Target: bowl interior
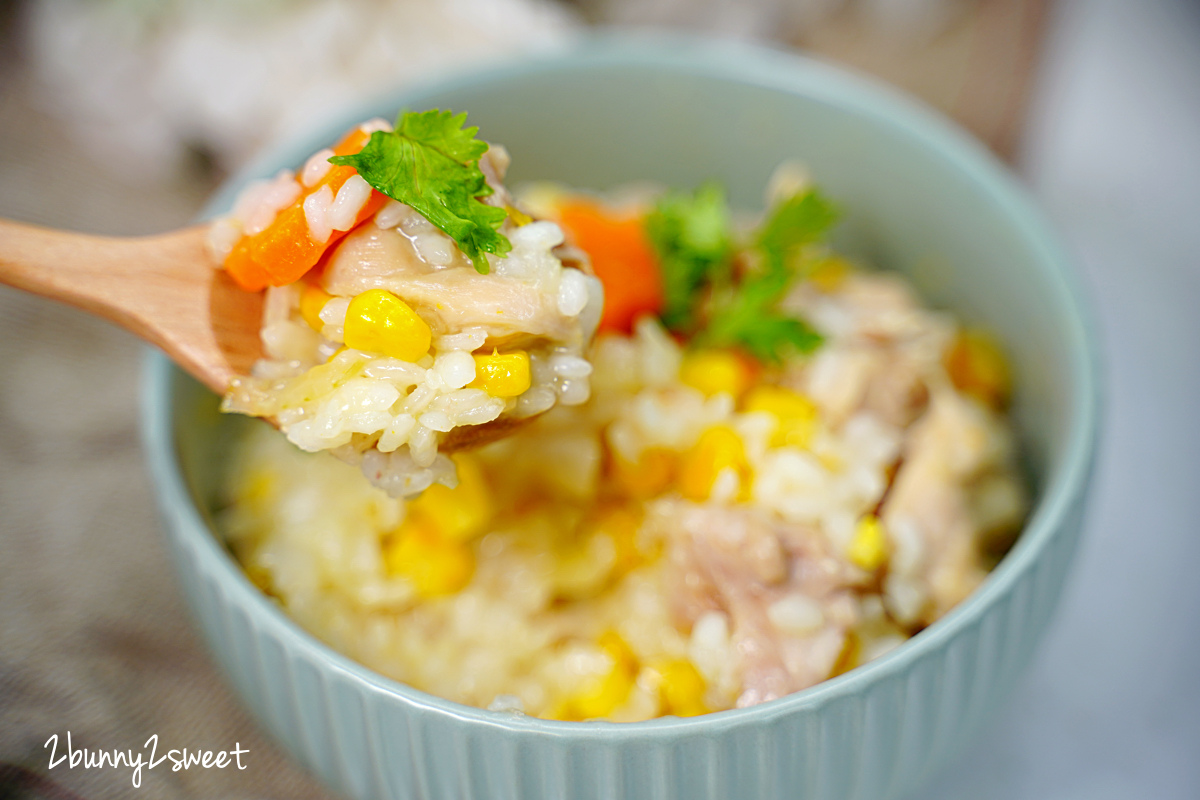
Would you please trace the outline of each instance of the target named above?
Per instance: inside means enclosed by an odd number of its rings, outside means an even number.
[[[350,117],[269,154],[214,200],[213,212],[227,208],[241,180],[297,165],[358,119],[432,107],[465,110],[484,138],[507,145],[513,157],[510,182],[548,179],[597,190],[644,179],[684,188],[712,178],[726,185],[735,207],[758,209],[769,174],[785,158],[807,162],[817,182],[845,211],[839,236],[845,249],[875,265],[908,274],[929,303],[954,310],[963,319],[990,329],[1004,341],[1014,366],[1016,391],[1014,410],[1038,497],[1036,516],[1046,514],[1052,495],[1076,492],[1086,473],[1095,414],[1092,357],[1077,297],[1051,237],[1002,168],[974,142],[911,103],[831,68],[779,54],[757,52],[751,61],[736,47],[659,42],[653,49],[603,44],[551,62],[519,65],[382,99]],[[202,514],[210,518],[227,446],[244,420],[221,417],[214,397],[177,371],[168,384],[151,391],[151,402],[170,403],[175,451],[184,478]],[[1016,550],[1039,546],[1026,535]]]

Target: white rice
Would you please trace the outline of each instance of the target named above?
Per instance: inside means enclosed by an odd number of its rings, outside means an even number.
[[[1027,501],[1013,464],[1012,437],[1003,419],[950,386],[933,340],[945,344],[954,332],[944,316],[920,310],[911,295],[891,293],[889,276],[860,275],[837,291],[792,298],[798,303],[840,307],[816,316],[855,320],[829,337],[821,353],[791,363],[770,378],[810,397],[820,410],[807,447],[771,443],[777,420],[766,412],[744,413],[729,394],[704,395],[678,380],[683,351],[654,321],[644,319],[631,337],[605,336],[584,361],[553,353],[534,362],[542,381],[516,404],[552,403],[557,381],[588,380],[593,395],[579,406],[559,405],[533,423],[473,456],[486,474],[495,507],[487,527],[468,542],[474,572],[464,587],[444,596],[422,597],[408,578],[389,567],[389,550],[403,534],[415,507],[375,491],[333,460],[303,456],[263,427],[246,442],[230,480],[231,510],[224,523],[237,556],[301,623],[335,647],[386,675],[459,702],[517,713],[575,718],[597,709],[616,722],[681,712],[665,700],[672,664],[689,663],[702,682],[698,708],[713,710],[761,702],[884,654],[948,610],[984,578],[979,546],[987,531],[1019,523]],[[410,409],[391,414],[379,447],[361,454],[362,468],[398,496],[453,477],[453,467],[429,446],[412,442],[477,407],[461,387],[467,364],[450,339],[424,367],[369,358],[362,372],[393,385]],[[673,487],[634,503],[613,485],[612,464],[664,451],[686,459],[702,435],[717,425],[734,430],[744,445],[748,471],[723,470],[703,503],[686,502]],[[868,388],[897,361],[908,362],[931,390],[923,411],[912,420],[889,419],[886,404],[876,407]],[[749,613],[734,596],[689,598],[689,588],[706,582],[705,547],[722,551],[721,570],[751,569],[758,610]],[[859,520],[877,510],[887,539],[887,568],[873,577],[849,556]],[[869,296],[897,304],[885,343],[854,306]],[[633,515],[637,532],[626,546],[594,524],[614,509]],[[755,660],[766,642],[780,650],[784,683],[772,684]],[[621,668],[603,642],[613,631],[627,647],[633,670],[611,699]],[[858,385],[857,397],[827,383],[831,373]],[[365,420],[387,401],[356,405]],[[288,511],[303,503],[321,510],[313,517]],[[849,588],[826,592],[814,588],[827,579]],[[409,441],[409,447],[382,453],[385,442]],[[865,344],[869,339],[888,353],[882,361]],[[770,519],[767,537],[752,520]],[[333,362],[363,357],[343,352]]]
[[[306,189],[313,187],[328,174],[333,165],[327,160],[334,155],[333,150],[329,148],[324,148],[309,158],[301,172],[301,182]]]

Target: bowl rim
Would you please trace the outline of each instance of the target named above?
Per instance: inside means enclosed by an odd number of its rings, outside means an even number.
[[[1072,379],[1075,386],[1061,466],[1051,475],[1016,544],[978,588],[943,617],[889,653],[852,670],[795,693],[753,707],[721,711],[690,718],[664,717],[638,722],[564,722],[468,706],[427,693],[386,677],[332,649],[296,623],[249,581],[193,504],[175,453],[172,413],[176,369],[161,352],[148,348],[144,366],[141,434],[159,507],[169,523],[167,535],[177,537],[205,573],[224,578],[223,591],[255,617],[256,627],[267,629],[312,660],[344,674],[365,689],[417,712],[442,716],[485,727],[590,741],[680,733],[707,735],[809,711],[860,692],[883,677],[900,674],[977,622],[987,608],[1009,593],[1063,529],[1063,523],[1083,499],[1094,463],[1100,407],[1098,335],[1082,284],[1053,231],[1023,187],[1001,162],[965,131],[922,102],[845,69],[802,55],[765,46],[677,34],[600,32],[571,43],[569,51],[560,49],[375,95],[324,126],[318,126],[265,153],[224,183],[201,216],[207,218],[230,205],[237,190],[250,178],[271,174],[281,166],[302,163],[312,151],[348,125],[375,114],[380,107],[421,106],[425,96],[489,82],[502,83],[552,71],[567,73],[614,67],[662,69],[701,78],[713,78],[807,97],[853,113],[937,153],[985,193],[1029,243],[1062,295]]]

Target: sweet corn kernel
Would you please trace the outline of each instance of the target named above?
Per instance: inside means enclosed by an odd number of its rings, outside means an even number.
[[[884,564],[888,556],[888,543],[880,520],[873,514],[868,514],[860,519],[849,548],[848,557],[854,564],[867,571],[874,571]]]
[[[516,351],[511,353],[499,354],[494,351],[492,355],[475,355],[476,369],[476,379],[469,385],[474,388],[481,388],[494,397],[515,397],[527,391],[531,384],[531,372],[529,355],[524,351]]]
[[[528,224],[532,222],[532,218],[515,207],[511,205],[506,205],[505,208],[514,225],[520,227]]]
[[[640,515],[628,508],[615,508],[604,515],[596,524],[597,533],[610,537],[615,548],[614,570],[621,573],[629,571],[647,560],[647,554],[639,547],[637,539],[642,520]]]
[[[459,480],[457,487],[451,489],[441,484],[435,484],[426,489],[419,497],[409,503],[409,513],[426,521],[434,527],[441,538],[452,541],[465,542],[483,533],[494,512],[493,497],[485,475],[477,458],[467,453],[458,453],[453,456]]]
[[[613,539],[593,528],[587,528],[576,537],[571,537],[557,546],[554,551],[555,556],[553,569],[549,576],[549,582],[556,599],[577,600],[595,596],[601,592],[612,575],[616,560],[616,547]]]
[[[965,330],[960,333],[945,356],[945,366],[951,380],[958,389],[979,399],[993,408],[1000,409],[1006,405],[1011,392],[1011,374],[1006,357],[995,339],[986,333],[978,330]]]
[[[641,515],[629,508],[613,507],[585,523],[578,536],[569,538],[555,547],[555,561],[549,580],[556,598],[571,600],[597,596],[617,578],[649,560],[652,554],[639,547],[638,536],[641,524]]]
[[[826,293],[836,291],[853,269],[852,265],[846,260],[838,256],[832,256],[823,260],[814,267],[809,277],[812,282],[817,288]]]
[[[277,596],[274,590],[274,585],[270,571],[261,565],[255,564],[251,564],[246,566],[244,571],[246,576],[251,582],[256,587],[265,594],[272,596]]]
[[[429,352],[432,336],[428,324],[417,315],[408,304],[390,292],[380,289],[372,289],[355,296],[349,304],[344,327],[344,340],[346,345],[357,350],[381,354],[414,363]]]
[[[860,637],[853,631],[848,631],[842,649],[830,673],[830,678],[836,677],[858,666],[861,660],[862,646]]]
[[[625,494],[634,499],[649,499],[667,490],[673,482],[678,466],[678,456],[674,451],[660,447],[651,447],[642,451],[636,463],[630,462],[618,455],[614,454],[612,464],[615,483]]]
[[[681,717],[696,716],[709,712],[704,700],[706,686],[704,678],[688,659],[677,659],[657,665],[656,670],[660,676],[659,692],[664,714],[669,714]]]
[[[272,497],[278,484],[278,475],[273,471],[261,468],[249,471],[239,488],[238,495],[238,503],[259,507],[265,507]]]
[[[708,499],[719,475],[726,469],[735,470],[744,488],[748,477],[749,469],[743,442],[737,432],[727,426],[715,426],[705,431],[683,460],[678,483],[680,492],[685,498],[699,502]]]
[[[771,445],[777,447],[787,446],[807,448],[815,431],[819,412],[814,403],[802,394],[779,386],[760,386],[752,391],[747,397],[744,405],[745,412],[766,412],[772,414],[778,422],[771,440]]]
[[[557,219],[560,207],[570,200],[570,197],[561,185],[548,181],[540,181],[524,186],[521,195],[521,207],[528,209],[535,217]]]
[[[384,543],[384,562],[389,573],[407,578],[421,597],[428,598],[456,593],[469,583],[475,568],[474,553],[468,545],[461,542],[440,538],[433,526],[420,519],[409,519]]]
[[[632,674],[636,672],[637,666],[636,657],[632,650],[622,637],[615,631],[610,630],[605,632],[598,638],[597,643],[613,661],[617,668]]]
[[[322,331],[324,324],[319,315],[321,311],[332,296],[315,284],[306,284],[300,299],[299,309],[302,317],[307,324],[318,333]]]
[[[618,634],[610,631],[602,635],[598,641],[600,647],[612,661],[612,667],[606,675],[567,701],[564,716],[569,719],[584,720],[604,717],[610,714],[626,701],[635,682],[638,667],[636,658],[630,648]]]
[[[709,349],[690,352],[684,356],[680,369],[680,381],[710,396],[720,393],[727,393],[738,399],[747,390],[753,381],[754,371],[750,362],[736,353],[728,350]]]

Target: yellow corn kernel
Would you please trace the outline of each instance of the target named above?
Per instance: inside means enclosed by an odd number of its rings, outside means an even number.
[[[815,454],[819,462],[826,470],[832,473],[837,473],[842,471],[846,466],[845,462],[838,454],[827,451],[823,451]]]
[[[660,447],[650,447],[642,451],[636,463],[630,462],[614,453],[612,464],[615,483],[625,494],[634,499],[649,499],[667,490],[673,481],[678,465],[678,456],[674,451]]]
[[[572,714],[569,699],[561,699],[552,704],[540,713],[539,717],[545,719],[567,721],[580,721]]]
[[[418,595],[428,598],[457,593],[469,583],[475,568],[474,553],[466,543],[441,538],[434,527],[422,519],[409,519],[385,542],[383,555],[386,568],[390,574],[404,577],[411,582]]]
[[[816,428],[819,412],[814,403],[802,394],[780,386],[761,386],[756,388],[747,396],[743,411],[748,412],[766,412],[772,414],[778,422],[771,440],[771,445],[776,447],[789,446],[803,448],[808,448]]]
[[[828,293],[838,289],[853,269],[852,265],[845,259],[838,256],[830,256],[816,265],[809,276],[813,284],[822,291]]]
[[[566,718],[578,720],[601,718],[610,714],[626,701],[635,682],[638,668],[636,658],[626,642],[616,633],[611,631],[599,637],[598,644],[612,662],[612,667],[608,673],[568,700],[566,706]]]
[[[612,574],[615,561],[614,545],[611,539],[592,532],[566,546],[556,549],[553,571],[549,574],[549,584],[555,600],[574,601],[595,597],[603,590]]]
[[[677,659],[657,665],[656,670],[660,676],[659,692],[664,714],[669,714],[681,717],[697,716],[709,712],[704,700],[706,685],[704,678],[688,659]]]
[[[275,597],[278,596],[274,590],[273,580],[270,571],[264,566],[257,564],[249,564],[244,569],[244,573],[254,586],[267,595]]]
[[[571,195],[567,193],[560,184],[547,181],[541,181],[523,186],[521,193],[521,205],[535,217],[554,219],[558,218],[558,209],[571,199]]]
[[[628,508],[615,508],[604,515],[596,524],[597,533],[611,538],[615,549],[614,571],[621,573],[626,572],[638,566],[646,561],[647,555],[638,545],[638,534],[643,520],[639,514]]]
[[[299,309],[302,317],[307,324],[318,333],[322,331],[324,324],[319,315],[321,311],[332,296],[315,284],[305,284],[300,300]]]
[[[1011,374],[1006,357],[995,339],[985,332],[977,330],[963,330],[958,336],[945,356],[944,363],[951,380],[958,389],[977,398],[993,408],[1000,409],[1007,403],[1011,389]]]
[[[852,630],[847,632],[843,647],[830,673],[830,678],[836,677],[857,667],[861,661],[862,651],[862,645],[860,637]]]
[[[533,221],[531,217],[512,205],[507,205],[504,207],[515,226],[520,227],[528,224]]]
[[[888,555],[888,543],[880,520],[873,514],[868,514],[860,519],[849,549],[848,556],[852,563],[865,570],[873,572],[886,562]]]
[[[650,554],[639,548],[638,535],[641,524],[641,516],[630,508],[612,507],[586,522],[579,534],[556,546],[554,567],[549,579],[556,598],[575,600],[598,595],[617,578],[647,561]]]
[[[239,482],[238,503],[260,507],[264,505],[270,500],[276,489],[278,482],[277,474],[272,470],[261,468],[257,468],[247,472],[245,479]]]
[[[346,345],[357,350],[381,354],[414,363],[428,353],[431,343],[431,331],[427,323],[418,316],[409,305],[392,293],[381,289],[371,289],[356,296],[350,302],[344,325],[344,341]]]
[[[531,372],[529,355],[524,351],[517,351],[510,353],[500,354],[494,351],[492,355],[475,355],[476,369],[476,378],[469,386],[483,389],[489,394],[496,397],[515,397],[527,391],[531,384]]]
[[[730,350],[711,349],[688,352],[685,356],[680,367],[680,379],[683,383],[696,389],[709,396],[721,393],[728,393],[736,399],[741,397],[752,383],[754,376],[751,364],[744,358]]]
[[[685,498],[699,502],[708,499],[718,477],[724,470],[731,469],[736,472],[743,487],[747,481],[749,469],[742,438],[729,426],[715,426],[705,431],[683,460],[678,483],[680,492]]]
[[[438,535],[443,539],[460,542],[465,542],[484,532],[494,512],[494,504],[491,490],[479,460],[468,453],[458,453],[452,456],[456,466],[459,482],[455,488],[451,489],[441,484],[433,484],[408,505],[409,513],[426,521],[436,528]]]

